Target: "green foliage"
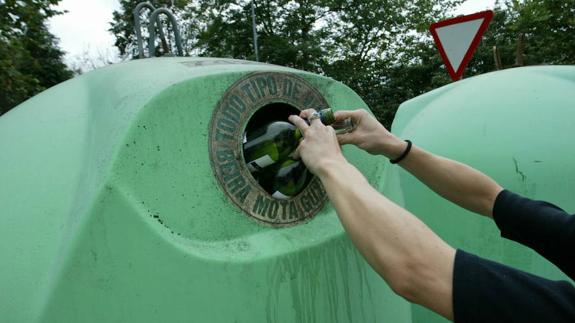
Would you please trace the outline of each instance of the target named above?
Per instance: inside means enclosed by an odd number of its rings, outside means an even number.
[[[443,85],[446,78],[439,76],[432,77],[431,73],[439,69],[441,63],[440,59],[426,34],[428,26],[439,18],[444,17],[449,10],[461,1],[340,1],[342,5],[337,16],[340,22],[334,22],[335,29],[336,51],[340,53],[341,58],[324,67],[326,74],[347,84],[357,92],[371,108],[380,121],[389,127],[399,103],[430,90],[439,85]]]
[[[543,0],[533,0],[520,3],[517,1],[507,1],[508,15],[515,17],[510,22],[509,31],[517,35],[523,35],[525,65],[544,64],[573,64],[575,60],[575,0],[567,0],[563,1],[553,0],[541,1]]]
[[[413,62],[419,58],[420,37],[417,33],[426,29],[429,24],[459,3],[453,0],[433,1],[403,1],[323,0],[269,0],[255,2],[260,60],[270,63],[321,73],[348,84],[368,103],[382,121],[389,124],[399,103],[413,93],[420,94],[423,89],[412,89],[408,84],[399,84],[400,91],[394,88],[399,80],[425,84],[425,89],[429,89],[432,82],[416,73],[421,70],[432,71],[430,66],[412,68]],[[251,1],[226,1],[198,0],[193,2],[188,18],[195,18],[197,41],[195,45],[201,55],[255,60],[251,19]],[[412,79],[407,78],[402,67],[406,67]],[[430,53],[429,44],[425,43],[426,53]],[[440,66],[437,59],[435,66]]]
[[[389,126],[398,106],[404,101],[450,82],[444,66],[427,30],[431,23],[448,17],[449,12],[462,0],[420,0],[414,1],[390,0],[254,0],[260,61],[296,68],[326,75],[345,83],[361,95],[382,122]],[[495,16],[463,76],[464,78],[496,70],[493,48],[497,46],[503,68],[541,64],[575,64],[575,0],[505,0],[496,3]],[[0,114],[31,96],[72,76],[62,61],[63,52],[58,48],[56,38],[48,32],[45,23],[48,18],[61,13],[52,9],[60,0],[7,0],[0,3]],[[183,38],[185,52],[200,56],[226,57],[255,60],[251,14],[252,0],[152,0],[155,8],[166,7],[174,12],[178,20]],[[134,31],[133,10],[141,0],[121,0],[121,10],[114,12],[110,30],[116,37],[116,45],[124,57],[137,58],[137,45]],[[164,18],[161,23],[167,36],[164,43],[156,42],[156,50],[159,56],[168,54],[166,49],[173,44],[172,27]],[[151,11],[143,10],[140,15],[142,21],[144,44],[147,48],[147,17]]]
[[[323,40],[329,37],[325,26],[315,26],[329,11],[322,5],[322,1],[282,1],[255,1],[255,11],[257,19],[258,45],[261,61],[316,72],[321,71],[321,66],[329,56],[329,47],[325,45]],[[195,45],[200,55],[207,56],[230,57],[256,60],[253,44],[251,1],[221,1],[201,0],[195,2],[190,11],[189,17],[195,17],[195,32],[198,36],[198,40]]]
[[[0,5],[0,114],[4,113],[23,101],[41,91],[72,77],[72,72],[68,70],[62,61],[63,52],[58,48],[56,38],[48,31],[45,20],[60,13],[52,9],[60,0],[8,0]]]
[[[464,77],[482,74],[496,70],[493,47],[499,50],[503,68],[509,68],[532,65],[553,64],[575,64],[575,39],[573,35],[575,31],[575,0],[562,1],[550,0],[528,0],[524,1],[508,0],[502,4],[497,2],[494,11],[494,17],[481,42],[467,68]]]
[[[255,0],[260,61],[292,67],[326,75],[347,84],[364,99],[383,123],[389,126],[397,108],[404,101],[451,82],[428,29],[431,23],[448,17],[452,9],[463,1],[457,0],[420,0],[414,1],[392,0]],[[575,64],[575,0],[505,0],[496,3],[495,16],[464,74],[468,77],[496,70],[493,48],[497,47],[503,68],[541,64]],[[186,38],[187,52],[202,56],[227,57],[255,60],[252,29],[251,0],[181,0],[176,7]],[[133,44],[130,10],[137,1],[122,0],[123,12],[116,13],[112,29],[122,30],[124,44]],[[127,45],[118,45],[122,51]]]

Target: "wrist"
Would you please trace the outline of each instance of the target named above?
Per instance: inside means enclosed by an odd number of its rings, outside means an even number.
[[[322,182],[326,179],[334,176],[343,169],[349,166],[348,162],[342,155],[341,158],[329,159],[325,160],[318,166],[316,170],[316,174]]]
[[[370,185],[365,178],[357,168],[345,160],[341,161],[334,161],[320,174],[318,176],[330,198],[337,196],[337,193],[348,195],[354,191],[358,183],[363,183],[360,185]]]
[[[382,155],[391,160],[398,159],[396,158],[400,157],[407,147],[407,143],[389,132],[389,135],[383,138],[382,149]]]
[[[412,146],[412,142],[410,140],[406,140],[404,141],[408,144],[402,154],[398,157],[393,159],[390,159],[390,163],[392,164],[396,164],[400,162],[405,159],[411,150]]]

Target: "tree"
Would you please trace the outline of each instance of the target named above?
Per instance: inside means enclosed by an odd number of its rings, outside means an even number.
[[[429,58],[417,56],[422,52],[414,49],[421,43],[422,36],[418,34],[433,20],[443,16],[460,1],[456,0],[433,1],[429,0],[410,1],[320,0],[259,0],[254,2],[257,19],[257,27],[260,61],[304,70],[327,75],[347,84],[362,96],[382,121],[389,123],[400,100],[429,88],[431,83],[414,90],[404,83],[402,95],[392,89],[398,80],[409,81],[399,69]],[[251,12],[252,0],[190,0],[179,2],[172,8],[179,16],[185,31],[192,39],[187,39],[188,53],[194,48],[199,56],[226,57],[255,60]],[[121,52],[130,55],[126,49],[135,47],[133,26],[131,14],[138,0],[122,0],[122,11],[114,13],[112,29],[117,36],[117,45]],[[430,70],[431,67],[415,66],[409,74],[425,83],[416,72],[422,70]],[[425,42],[425,53],[429,53],[429,42]],[[434,67],[441,63],[437,57]]]
[[[325,1],[289,1],[285,0],[275,1],[254,1],[257,22],[258,44],[261,61],[316,72],[321,71],[321,64],[328,56],[328,49],[322,40],[329,38],[326,27],[317,24],[328,12],[328,8],[321,4]],[[251,1],[244,0],[236,1],[224,1],[198,0],[189,6],[189,13],[186,17],[196,21],[192,25],[198,41],[194,44],[201,56],[231,57],[256,60],[253,44]]]
[[[0,114],[4,113],[28,98],[48,88],[72,77],[72,73],[62,61],[63,53],[58,47],[56,37],[49,32],[46,26],[46,19],[61,13],[51,8],[60,0],[8,0],[0,5]]]
[[[418,44],[421,37],[412,35],[426,28],[432,20],[444,15],[459,2],[453,0],[408,2],[402,1],[327,0],[269,0],[255,2],[256,8],[258,39],[261,61],[324,74],[347,84],[366,101],[384,123],[389,124],[398,105],[396,95],[383,96],[390,93],[391,74],[395,74],[398,67],[414,63],[419,57],[411,55],[409,46]],[[250,1],[226,1],[198,0],[189,15],[197,20],[198,45],[201,55],[230,57],[255,60],[253,41]],[[407,94],[398,97],[405,98]],[[408,93],[409,87],[405,86]]]
[[[528,0],[523,2],[507,0],[506,3],[508,14],[513,18],[510,22],[508,31],[516,36],[516,65],[555,64],[573,64],[575,60],[575,19],[575,0],[560,1],[556,0]]]
[[[507,0],[502,4],[496,1],[493,19],[465,72],[464,77],[482,74],[496,70],[493,47],[498,47],[503,68],[509,68],[532,65],[540,65],[547,64],[558,65],[575,64],[575,38],[571,36],[575,33],[575,0],[564,1],[546,0],[529,0],[525,1]]]
[[[291,67],[329,76],[348,85],[360,95],[372,109],[380,121],[389,126],[399,105],[404,101],[451,82],[428,29],[431,23],[448,17],[451,11],[462,0],[419,0],[415,1],[377,0],[254,0],[256,16],[260,61]],[[464,74],[468,77],[496,70],[492,47],[498,47],[504,68],[519,66],[539,64],[573,64],[575,60],[575,0],[506,0],[502,3],[496,2],[494,18]],[[202,56],[226,57],[255,60],[250,0],[179,0],[173,8],[179,17],[186,40],[187,51]],[[117,12],[113,26],[126,33],[120,41],[133,45],[131,11],[137,0],[122,0],[124,12]]]
[[[502,3],[497,1],[494,9],[494,17],[466,69],[463,78],[490,72],[496,70],[493,48],[497,47],[504,69],[530,65],[551,64],[575,64],[575,38],[573,37],[575,26],[575,0],[564,1],[548,0],[529,0],[523,1],[507,0]],[[411,60],[389,68],[389,87],[382,90],[382,100],[391,104],[391,109],[374,109],[383,122],[388,124],[398,105],[403,101],[451,82],[435,46],[425,31],[421,30],[422,38],[405,46],[406,55]]]
[[[347,84],[359,94],[374,112],[377,118],[386,126],[390,126],[398,106],[401,102],[432,89],[435,81],[443,78],[432,78],[429,74],[440,66],[440,58],[432,52],[431,40],[427,33],[428,26],[434,21],[443,17],[461,1],[359,1],[336,1],[337,14],[333,23],[337,51],[340,58],[324,67],[326,74]]]

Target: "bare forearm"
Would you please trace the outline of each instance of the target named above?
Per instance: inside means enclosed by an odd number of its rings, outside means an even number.
[[[408,171],[438,194],[445,198],[462,207],[485,216],[492,217],[493,206],[497,195],[502,189],[494,180],[470,166],[430,153],[414,145],[407,157],[398,164]],[[390,158],[400,155],[406,145],[403,141],[393,137],[387,149]]]
[[[494,180],[480,172],[466,165],[440,156],[434,155],[415,146],[409,157],[404,160],[400,165],[411,173],[437,193],[447,199],[471,211],[490,217],[492,217],[493,206],[497,195],[502,189]]]
[[[451,289],[452,273],[455,251],[438,237],[416,217],[383,196],[370,186],[361,173],[350,164],[338,162],[331,165],[325,173],[320,176],[329,197],[336,209],[342,223],[355,245],[370,264],[388,283],[396,292],[410,300],[431,308],[446,317],[451,318]]]

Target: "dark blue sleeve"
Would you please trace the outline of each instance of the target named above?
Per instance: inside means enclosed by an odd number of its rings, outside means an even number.
[[[539,322],[558,323],[567,322],[571,323],[575,322],[575,287],[566,281],[553,281],[518,270],[465,252],[461,250],[457,250],[455,261],[453,284],[453,301],[454,321],[459,323],[486,322],[516,322],[520,323]]]
[[[556,265],[571,278],[575,280],[575,216],[569,214],[560,208],[547,202],[532,200],[503,189],[496,198],[493,213],[493,217],[503,237],[513,240],[531,248]]]

